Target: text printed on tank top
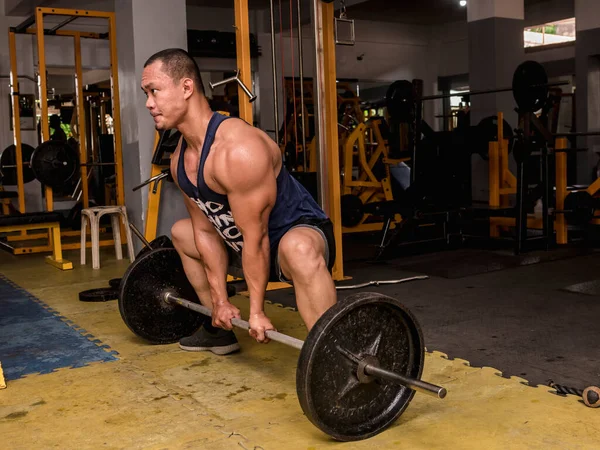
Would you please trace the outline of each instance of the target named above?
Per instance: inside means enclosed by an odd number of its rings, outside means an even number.
[[[222,238],[224,239],[225,243],[231,247],[235,252],[241,252],[243,245],[243,237],[236,225],[231,211],[226,210],[225,205],[212,201],[203,202],[201,199],[193,198],[193,200],[204,213]]]

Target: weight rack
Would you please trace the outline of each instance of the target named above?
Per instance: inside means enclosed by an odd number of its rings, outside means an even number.
[[[87,146],[83,87],[82,76],[81,39],[108,40],[110,51],[111,93],[112,116],[114,121],[113,143],[115,155],[116,201],[118,205],[125,205],[123,174],[121,132],[115,14],[110,12],[38,7],[33,15],[9,30],[9,44],[11,71],[10,79],[13,119],[13,131],[16,161],[18,204],[19,213],[26,213],[23,176],[22,140],[20,124],[19,91],[17,64],[16,34],[36,35],[38,70],[37,81],[39,88],[38,94],[41,112],[41,142],[49,140],[49,126],[47,92],[47,79],[45,45],[45,36],[59,36],[72,37],[74,43],[77,114],[80,139],[79,146],[82,203],[84,208],[89,206],[88,184],[82,180],[88,180],[88,167],[94,164],[87,161]],[[61,29],[81,17],[108,19],[108,33],[87,32]],[[8,236],[8,241],[20,241],[47,238],[48,233],[29,234],[23,229],[19,234]],[[54,208],[54,193],[50,187],[45,186],[45,210],[50,213]],[[50,251],[52,247],[50,240],[48,245],[21,249],[14,248],[13,253],[29,253]],[[45,28],[43,19],[47,16],[65,16],[64,20],[51,28]],[[63,249],[80,249],[79,241],[63,245]],[[68,231],[62,230],[61,236],[77,236],[80,231]],[[100,246],[109,246],[114,244],[113,239],[100,241]],[[121,227],[122,239],[126,235]]]

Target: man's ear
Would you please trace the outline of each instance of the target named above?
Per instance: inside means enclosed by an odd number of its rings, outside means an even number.
[[[187,100],[193,93],[194,91],[194,85],[193,80],[189,78],[185,78],[183,81],[184,98]]]

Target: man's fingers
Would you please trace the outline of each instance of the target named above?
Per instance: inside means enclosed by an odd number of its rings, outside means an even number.
[[[249,332],[250,336],[254,338],[257,342],[261,343],[264,341],[265,337],[263,328],[260,328],[256,329],[249,329]]]

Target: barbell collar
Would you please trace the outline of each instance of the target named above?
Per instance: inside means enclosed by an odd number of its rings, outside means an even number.
[[[367,364],[364,368],[365,374],[375,377],[387,380],[407,387],[415,391],[419,392],[442,399],[446,397],[447,391],[445,388],[420,380],[412,378],[389,371],[382,368],[375,364]]]
[[[212,311],[208,308],[202,305],[175,296],[168,292],[164,294],[165,302],[178,305],[209,317],[212,317]],[[273,330],[265,330],[265,336],[270,339],[292,347],[301,350],[304,343],[303,341]],[[249,330],[250,326],[248,322],[244,320],[236,318],[233,318],[231,321],[234,326],[247,330]]]

